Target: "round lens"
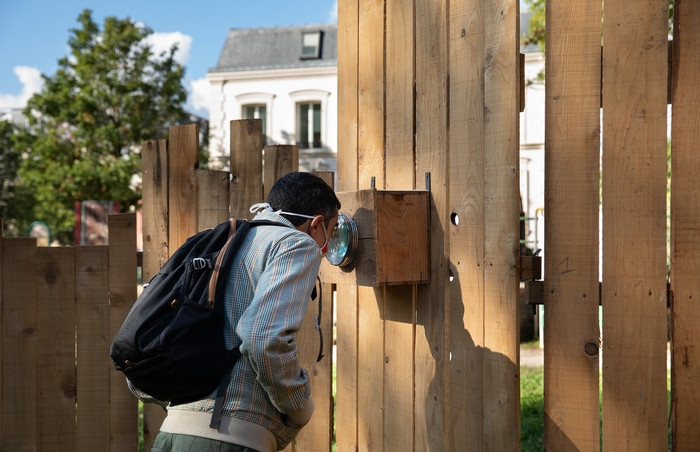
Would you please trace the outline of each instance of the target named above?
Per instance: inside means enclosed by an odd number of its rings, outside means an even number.
[[[338,214],[338,221],[334,229],[331,234],[328,245],[328,250],[326,257],[331,264],[337,266],[345,266],[350,264],[354,258],[357,248],[357,230],[354,220],[347,214],[342,212]]]

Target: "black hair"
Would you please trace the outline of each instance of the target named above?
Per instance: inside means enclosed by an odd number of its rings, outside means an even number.
[[[310,173],[302,172],[293,172],[287,174],[276,181],[269,193],[267,201],[274,211],[281,210],[287,212],[308,215],[323,215],[327,227],[329,220],[337,214],[340,208],[341,204],[332,188],[322,179]],[[295,226],[302,224],[307,218],[289,215],[283,215]]]

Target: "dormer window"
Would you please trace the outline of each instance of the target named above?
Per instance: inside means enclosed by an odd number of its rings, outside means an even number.
[[[302,32],[302,49],[300,59],[319,59],[321,55],[321,51],[322,33],[319,29],[315,31],[306,31]]]

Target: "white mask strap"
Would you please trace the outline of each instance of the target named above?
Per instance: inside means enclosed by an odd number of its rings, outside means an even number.
[[[252,213],[263,212],[269,212],[277,214],[282,215],[282,214],[287,215],[313,219],[319,215],[313,216],[307,215],[287,212],[280,210],[274,211],[268,203],[256,203],[250,207],[249,211]]]

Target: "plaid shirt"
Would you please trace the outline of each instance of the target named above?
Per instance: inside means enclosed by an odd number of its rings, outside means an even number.
[[[227,280],[225,300],[227,317],[226,338],[228,347],[239,347],[243,357],[234,366],[223,409],[223,416],[260,425],[275,435],[278,450],[283,449],[300,431],[284,425],[283,416],[295,424],[305,424],[311,416],[313,409],[309,376],[306,370],[301,368],[297,359],[296,333],[300,329],[320,266],[321,253],[318,245],[309,235],[294,228],[290,222],[275,213],[261,212],[255,218],[275,221],[283,226],[264,225],[252,227],[237,253]],[[215,403],[213,397],[196,402],[169,408],[169,412],[176,410],[211,412]],[[246,442],[235,438],[230,441],[239,444]]]

